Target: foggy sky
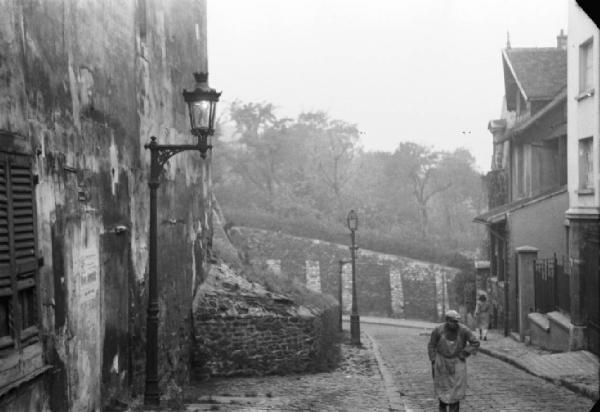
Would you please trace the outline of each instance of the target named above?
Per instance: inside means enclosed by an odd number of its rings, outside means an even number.
[[[401,141],[411,140],[443,150],[466,147],[473,153],[480,171],[489,171],[492,145],[486,122],[499,117],[504,92],[500,49],[506,46],[506,37],[509,30],[512,47],[554,47],[560,29],[567,31],[567,0],[208,0],[208,49],[211,86],[223,91],[222,100],[228,102],[237,99],[255,102],[271,102],[278,106],[280,115],[295,117],[302,111],[325,110],[334,118],[357,124],[362,132],[361,145],[367,150],[393,151]]]

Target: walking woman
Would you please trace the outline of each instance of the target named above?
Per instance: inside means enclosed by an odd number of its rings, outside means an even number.
[[[475,310],[474,314],[477,322],[477,328],[479,332],[479,339],[482,340],[487,341],[487,336],[488,328],[490,321],[490,317],[491,305],[487,301],[485,294],[481,294],[478,299]]]
[[[428,345],[428,353],[432,366],[435,393],[439,400],[439,412],[446,412],[448,406],[451,412],[459,412],[459,401],[464,398],[467,385],[467,379],[466,358],[477,351],[480,344],[479,341],[469,328],[459,323],[460,315],[454,310],[449,310],[445,315],[446,322],[433,330]]]

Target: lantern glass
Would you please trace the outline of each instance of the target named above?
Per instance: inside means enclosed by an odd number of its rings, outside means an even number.
[[[198,129],[207,130],[211,128],[210,120],[211,116],[211,108],[212,104],[208,101],[198,101],[189,103],[190,121],[192,130]]]
[[[356,231],[358,226],[358,217],[355,211],[351,210],[348,215],[347,218],[347,222],[348,228],[352,231]]]
[[[188,106],[190,120],[191,130],[193,134],[198,136],[203,135],[209,135],[214,133],[214,125],[216,106],[221,94],[208,86],[208,73],[194,73],[194,77],[196,81],[196,86],[194,90],[190,91],[183,90],[183,97]]]

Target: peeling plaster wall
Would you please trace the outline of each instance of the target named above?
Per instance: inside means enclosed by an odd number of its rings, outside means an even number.
[[[143,148],[153,134],[164,145],[191,138],[181,90],[192,86],[194,71],[206,71],[206,0],[124,1],[103,0],[76,2],[64,0],[22,2],[14,0],[0,0],[0,130],[23,137],[31,145],[35,172],[40,177],[36,189],[39,251],[45,262],[39,273],[39,298],[45,359],[54,368],[45,374],[48,385],[35,385],[39,399],[47,399],[52,410],[98,410],[114,398],[123,398],[143,392],[145,356],[146,281],[148,260],[149,152]],[[158,193],[159,281],[160,308],[159,333],[159,374],[163,390],[171,382],[181,385],[189,376],[191,309],[196,267],[206,260],[206,249],[196,245],[209,243],[209,168],[196,153],[181,153],[172,158],[165,167]]]
[[[321,293],[321,287],[320,266],[318,260],[314,261],[315,260],[306,260],[306,285],[309,289]]]
[[[397,269],[390,269],[390,277],[391,297],[392,313],[402,313],[404,306],[404,294],[402,284],[402,273]]]
[[[342,308],[343,312],[348,313],[352,312],[351,311],[352,287],[352,272],[351,265],[345,264],[342,268]]]

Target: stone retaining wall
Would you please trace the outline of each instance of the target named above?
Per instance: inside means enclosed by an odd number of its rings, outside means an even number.
[[[457,308],[456,297],[449,293],[448,283],[452,281],[459,269],[428,262],[420,261],[400,256],[359,249],[356,261],[356,275],[358,306],[360,314],[393,317],[403,317],[433,321],[441,320],[445,311],[451,308]],[[239,250],[243,251],[247,260],[256,265],[263,265],[279,275],[291,277],[310,288],[337,297],[340,286],[340,260],[348,262],[349,258],[348,246],[311,239],[300,238],[282,233],[244,227],[233,227],[228,230],[229,237]],[[349,313],[351,305],[352,275],[350,263],[344,263],[341,272],[342,300],[341,305],[345,313]]]
[[[193,358],[193,372],[196,378],[206,378],[212,376],[282,374],[314,370],[323,370],[333,366],[338,360],[338,307],[334,304],[324,309],[301,307],[287,298],[267,292],[258,285],[249,283],[239,278],[233,283],[229,272],[229,279],[219,287],[212,287],[210,280],[201,286],[194,305],[194,330],[195,340]],[[225,271],[222,267],[220,273],[221,280]]]

